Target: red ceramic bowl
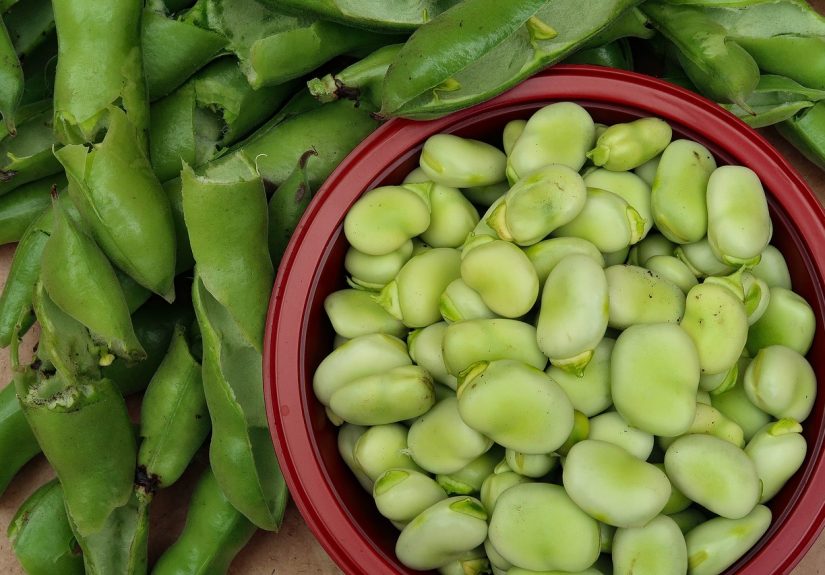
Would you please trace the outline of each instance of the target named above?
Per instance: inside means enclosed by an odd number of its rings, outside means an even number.
[[[817,318],[816,336],[809,357],[820,381],[825,383],[825,294],[825,213],[806,183],[768,142],[742,122],[708,100],[673,85],[639,74],[587,66],[559,66],[485,103],[430,122],[391,120],[370,136],[343,161],[318,192],[297,229],[281,264],[270,304],[264,355],[265,392],[271,432],[289,489],[304,519],[327,552],[345,573],[373,575],[412,573],[395,559],[394,548],[397,532],[375,509],[372,497],[363,491],[337,453],[336,430],[313,395],[311,384],[313,370],[331,349],[333,333],[321,304],[330,292],[346,287],[343,263],[346,247],[342,224],[345,213],[362,193],[377,186],[398,183],[416,166],[422,144],[430,135],[446,132],[498,143],[506,121],[526,117],[542,106],[555,101],[575,101],[585,107],[597,121],[609,124],[651,115],[668,120],[676,137],[690,138],[708,147],[720,162],[750,166],[759,176],[768,192],[774,225],[773,242],[787,258],[795,290],[811,302]],[[770,504],[775,518],[769,531],[753,549],[727,572],[743,575],[787,574],[814,542],[825,521],[825,384],[821,384],[815,408],[803,428],[810,449],[802,468]]]

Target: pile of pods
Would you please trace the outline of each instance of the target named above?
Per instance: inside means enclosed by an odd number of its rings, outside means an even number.
[[[766,504],[801,466],[807,452],[801,424],[811,412],[816,394],[816,377],[805,356],[812,343],[816,321],[810,305],[793,291],[784,256],[771,244],[772,225],[765,193],[755,172],[743,166],[719,166],[703,144],[673,137],[668,123],[651,117],[609,126],[599,125],[576,103],[558,102],[503,127],[503,148],[445,133],[430,137],[421,150],[420,164],[402,183],[368,190],[345,215],[344,232],[350,245],[344,263],[351,288],[329,294],[324,306],[336,335],[335,347],[313,374],[313,391],[339,429],[339,452],[362,486],[373,494],[378,511],[400,530],[395,553],[408,568],[452,574],[560,572],[590,574],[711,575],[721,573],[744,555],[767,531],[772,517]]]

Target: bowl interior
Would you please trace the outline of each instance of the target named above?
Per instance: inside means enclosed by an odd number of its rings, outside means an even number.
[[[333,291],[347,287],[343,262],[347,246],[342,230],[343,215],[360,193],[377,186],[399,183],[418,163],[418,157],[425,136],[409,142],[402,153],[389,158],[375,158],[373,176],[361,190],[333,190],[316,199],[339,216],[336,223],[334,215],[324,221],[330,228],[314,238],[324,244],[313,246],[319,254],[318,265],[304,274],[306,297],[301,323],[301,333],[291,335],[296,340],[298,357],[272,356],[268,374],[273,406],[278,404],[283,386],[297,386],[311,453],[290,454],[287,425],[280,419],[283,413],[273,407],[271,414],[280,457],[299,458],[308,465],[294,465],[295,477],[289,477],[291,465],[284,466],[290,485],[298,490],[296,501],[321,542],[347,573],[356,564],[364,565],[365,557],[348,560],[341,558],[353,551],[342,548],[355,538],[374,565],[381,565],[385,573],[414,573],[396,562],[393,549],[397,535],[396,529],[376,511],[372,497],[362,489],[339,455],[336,442],[337,430],[328,420],[322,407],[314,398],[311,386],[312,374],[319,363],[332,349],[333,332],[323,309],[323,300]],[[804,191],[795,188],[771,189],[763,176],[769,198],[774,230],[772,243],[783,252],[791,272],[794,290],[811,303],[817,318],[817,331],[809,359],[821,382],[825,380],[825,364],[823,359],[825,306],[821,283],[822,269],[811,255],[816,233],[794,222],[786,207],[799,200]],[[813,413],[803,425],[809,451],[803,467],[770,503],[775,517],[770,530],[750,553],[730,569],[728,573],[750,573],[759,564],[760,572],[782,573],[797,561],[790,549],[767,549],[766,542],[790,523],[789,518],[799,510],[801,496],[810,488],[815,476],[823,482],[823,443],[825,436],[825,393],[819,393]],[[479,114],[466,114],[456,121],[441,124],[438,131],[484,140],[499,146],[503,126],[512,119],[525,118],[542,106],[560,100],[575,101],[586,108],[597,122],[612,124],[651,115],[649,108],[603,100],[562,97],[546,97],[494,106]],[[749,165],[734,149],[723,146],[709,131],[714,127],[666,118],[671,123],[675,138],[688,138],[701,143],[713,152],[719,164],[745,164],[760,173],[775,167]],[[302,468],[310,472],[310,467],[320,472],[327,484],[328,503],[334,501],[345,523],[332,529],[324,527],[323,509],[313,509],[311,488],[297,489],[303,481]],[[279,275],[279,284],[294,281],[291,266],[301,258],[301,251],[313,238],[304,235],[290,247],[293,257]],[[299,381],[285,381],[278,376],[283,363],[297,364]],[[267,353],[274,353],[287,333],[274,325],[273,345],[267,346]],[[315,225],[311,210],[302,225],[308,229]],[[780,569],[761,570],[770,557]],[[351,531],[342,536],[340,529]]]

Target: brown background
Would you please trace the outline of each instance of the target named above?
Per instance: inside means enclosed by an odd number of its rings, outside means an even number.
[[[276,534],[259,531],[233,562],[230,573],[236,575],[336,575],[341,573],[313,537],[294,506],[290,503],[282,530]],[[185,519],[185,507],[198,474],[206,462],[206,453],[201,453],[192,467],[177,484],[157,495],[151,509],[150,562],[177,537]],[[20,575],[24,573],[15,558],[5,535],[6,530],[19,504],[38,487],[53,476],[44,458],[39,455],[23,469],[0,499],[0,575]],[[821,202],[825,203],[825,173],[803,158],[769,128],[762,131],[802,174],[814,190]],[[825,575],[825,532],[793,571],[793,575]],[[2,246],[0,250],[0,288],[4,283],[15,246]],[[10,380],[8,349],[0,351],[0,388]],[[821,13],[825,13],[825,0],[814,0],[810,3]],[[30,350],[36,333],[28,334],[23,347],[24,352]]]

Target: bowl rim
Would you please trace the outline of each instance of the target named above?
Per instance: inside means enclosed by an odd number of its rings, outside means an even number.
[[[764,137],[715,103],[695,93],[653,77],[632,72],[589,65],[558,65],[534,76],[495,98],[435,120],[420,121],[392,118],[361,142],[338,166],[319,189],[294,232],[278,269],[267,316],[263,359],[264,393],[270,432],[289,491],[310,530],[338,566],[347,573],[399,573],[388,558],[367,541],[362,530],[343,509],[320,460],[314,456],[316,445],[308,422],[307,399],[301,385],[278,386],[276,381],[299,382],[303,371],[303,342],[307,319],[305,306],[344,214],[339,203],[328,201],[338,187],[358,188],[354,198],[371,187],[389,170],[376,173],[365,160],[409,150],[431,134],[444,131],[486,112],[517,105],[569,100],[629,107],[693,129],[758,173],[766,188],[796,190],[774,197],[806,240],[808,268],[814,273],[813,284],[818,300],[822,302],[825,282],[825,210],[803,178]],[[809,468],[804,487],[790,500],[780,527],[771,526],[771,540],[739,561],[740,573],[788,574],[816,540],[825,523],[825,455]],[[822,432],[808,453],[825,453]],[[822,317],[817,317],[817,332],[822,328]],[[321,219],[323,225],[311,225]]]

